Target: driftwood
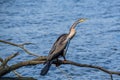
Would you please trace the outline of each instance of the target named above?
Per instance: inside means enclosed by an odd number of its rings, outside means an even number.
[[[11,60],[13,60],[11,59],[19,55],[18,51],[17,53],[15,53],[9,56],[5,59],[0,58],[1,65],[0,66],[0,77],[1,77],[12,71],[22,67],[25,66],[34,66],[35,65],[44,63],[47,58],[47,56],[39,56],[39,58],[37,54],[37,58],[30,60],[25,61],[14,64],[10,66],[7,65],[7,62]],[[102,67],[93,65],[86,64],[82,64],[80,63],[68,60],[64,61],[65,60],[57,60],[59,61],[54,61],[53,64],[56,64],[60,66],[61,65],[67,65],[65,64],[69,65],[67,64],[80,67],[93,68],[104,72],[110,75],[111,79],[112,80],[113,80],[112,74],[113,75],[114,74],[115,75],[119,75],[120,77],[120,72],[116,71],[114,71],[108,70]],[[8,44],[15,46],[19,44],[17,44],[1,40],[0,41],[0,42]],[[22,48],[25,52],[27,50],[28,52],[27,48],[26,50]],[[20,48],[22,47],[18,46],[16,47],[20,47]],[[26,44],[21,44],[24,45]],[[35,54],[34,56],[36,56]]]

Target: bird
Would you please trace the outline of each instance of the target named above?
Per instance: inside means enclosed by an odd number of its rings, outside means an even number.
[[[69,31],[69,33],[64,34],[60,35],[53,45],[50,51],[49,52],[49,56],[48,54],[47,59],[44,64],[46,64],[41,71],[40,75],[44,76],[45,75],[46,75],[49,70],[51,65],[53,62],[53,61],[57,60],[61,55],[64,59],[65,60],[66,60],[65,56],[67,52],[70,41],[75,35],[76,33],[75,27],[76,27],[78,23],[84,22],[86,19],[85,18],[81,18],[77,20],[76,20],[71,27]]]

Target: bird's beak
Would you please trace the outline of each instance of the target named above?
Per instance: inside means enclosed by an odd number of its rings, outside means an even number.
[[[86,21],[88,19],[84,18],[79,20],[80,23]]]

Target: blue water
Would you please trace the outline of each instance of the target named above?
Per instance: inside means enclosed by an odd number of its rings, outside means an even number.
[[[35,45],[30,45],[26,46],[30,51],[40,55],[48,55],[48,53],[51,47],[54,42],[58,37],[60,35],[63,33],[67,33],[68,32],[70,27],[73,23],[73,22],[79,18],[85,18],[89,19],[86,22],[82,23],[77,26],[77,33],[73,40],[71,42],[68,51],[67,56],[66,56],[68,60],[71,60],[76,62],[96,65],[101,66],[107,69],[115,71],[120,71],[120,16],[120,0],[66,0],[0,0],[0,39],[10,41],[16,43],[32,42]],[[70,65],[61,65],[60,68],[61,69],[67,72],[70,77],[74,80],[110,80],[110,76],[107,74],[98,70],[87,68],[82,68]],[[23,67],[23,68],[16,70],[24,76],[31,76],[39,80],[68,80],[68,79],[60,70],[55,68],[55,66],[52,66],[51,69],[47,75],[43,77],[39,75],[40,71],[43,66],[44,65],[35,65],[37,66]],[[8,45],[0,43],[0,55],[4,58],[15,52],[19,51],[20,53],[21,54],[9,62],[9,66],[15,63],[14,61],[19,62],[24,60],[28,60],[33,58],[35,58],[24,53],[21,49]],[[115,80],[120,80],[120,76],[113,75],[114,79]],[[11,77],[16,76],[12,73],[11,73],[5,76]]]

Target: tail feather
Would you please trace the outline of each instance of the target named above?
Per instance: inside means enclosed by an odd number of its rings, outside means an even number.
[[[49,70],[52,63],[51,61],[48,61],[44,67],[41,71],[40,75],[44,76],[45,75],[46,75]]]

